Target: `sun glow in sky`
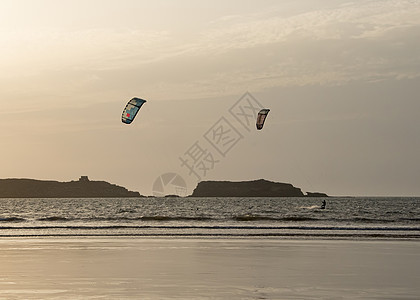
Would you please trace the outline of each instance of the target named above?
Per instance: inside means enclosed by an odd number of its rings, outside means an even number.
[[[218,157],[213,168],[201,176],[203,180],[248,180],[261,178],[291,183],[305,191],[321,191],[333,195],[420,195],[420,161],[417,156],[420,151],[420,0],[332,1],[258,1],[254,0],[180,1],[103,1],[3,0],[0,4],[0,178],[30,178],[69,181],[86,174],[93,180],[104,180],[150,195],[154,179],[166,172],[178,173],[187,180],[190,193],[197,181],[178,159],[215,124],[248,91],[263,105],[271,109],[265,128],[260,132],[244,130],[243,137],[227,155]],[[120,123],[121,111],[132,96],[148,99],[136,121],[129,126]]]

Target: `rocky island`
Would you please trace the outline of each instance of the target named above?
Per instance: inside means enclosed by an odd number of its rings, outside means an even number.
[[[139,192],[128,191],[126,188],[103,181],[91,181],[87,176],[83,176],[77,181],[64,182],[52,181],[47,181],[31,179],[0,179],[0,198],[82,198],[105,197],[137,197],[141,196]]]
[[[302,192],[300,188],[295,187],[291,184],[268,181],[263,179],[258,179],[260,180],[235,182],[227,181],[207,181],[199,182],[197,186],[190,197],[303,197],[307,196]],[[327,195],[323,193],[309,193],[311,197],[327,197]]]

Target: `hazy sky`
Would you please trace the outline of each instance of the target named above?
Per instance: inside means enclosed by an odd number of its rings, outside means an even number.
[[[333,195],[389,195],[420,196],[420,0],[401,0],[343,1],[337,0],[237,0],[195,1],[76,0],[66,1],[44,0],[1,0],[0,8],[0,178],[32,178],[64,181],[77,180],[80,175],[88,175],[91,180],[105,180],[150,196],[156,178],[168,172],[178,173],[187,183],[189,194],[199,180],[242,180],[263,179],[291,183],[305,191],[321,191]],[[136,96],[148,100],[131,126],[122,124],[121,113],[128,100]],[[271,109],[263,130],[257,131],[253,122],[244,124],[239,111],[251,116],[260,105]]]

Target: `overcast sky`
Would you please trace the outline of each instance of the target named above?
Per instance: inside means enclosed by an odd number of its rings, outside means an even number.
[[[246,180],[263,179],[291,183],[305,191],[321,191],[331,195],[420,196],[420,0],[401,0],[343,1],[337,0],[226,0],[200,1],[78,0],[66,1],[44,0],[1,0],[0,6],[0,178],[32,178],[46,180],[71,181],[85,174],[92,180],[105,180],[148,195],[153,194],[153,183],[163,174],[170,172],[178,174],[186,181],[189,195],[199,180]],[[148,100],[131,126],[121,123],[121,114],[125,105],[134,96]],[[263,106],[271,109],[263,130],[257,132],[253,113]]]

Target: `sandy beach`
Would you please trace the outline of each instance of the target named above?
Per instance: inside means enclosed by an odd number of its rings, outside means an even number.
[[[232,239],[210,238],[206,239],[154,238],[42,238],[36,239],[6,238],[0,239],[0,258],[1,266],[0,299],[418,299],[420,295],[420,243],[408,241],[366,241],[247,239]]]

